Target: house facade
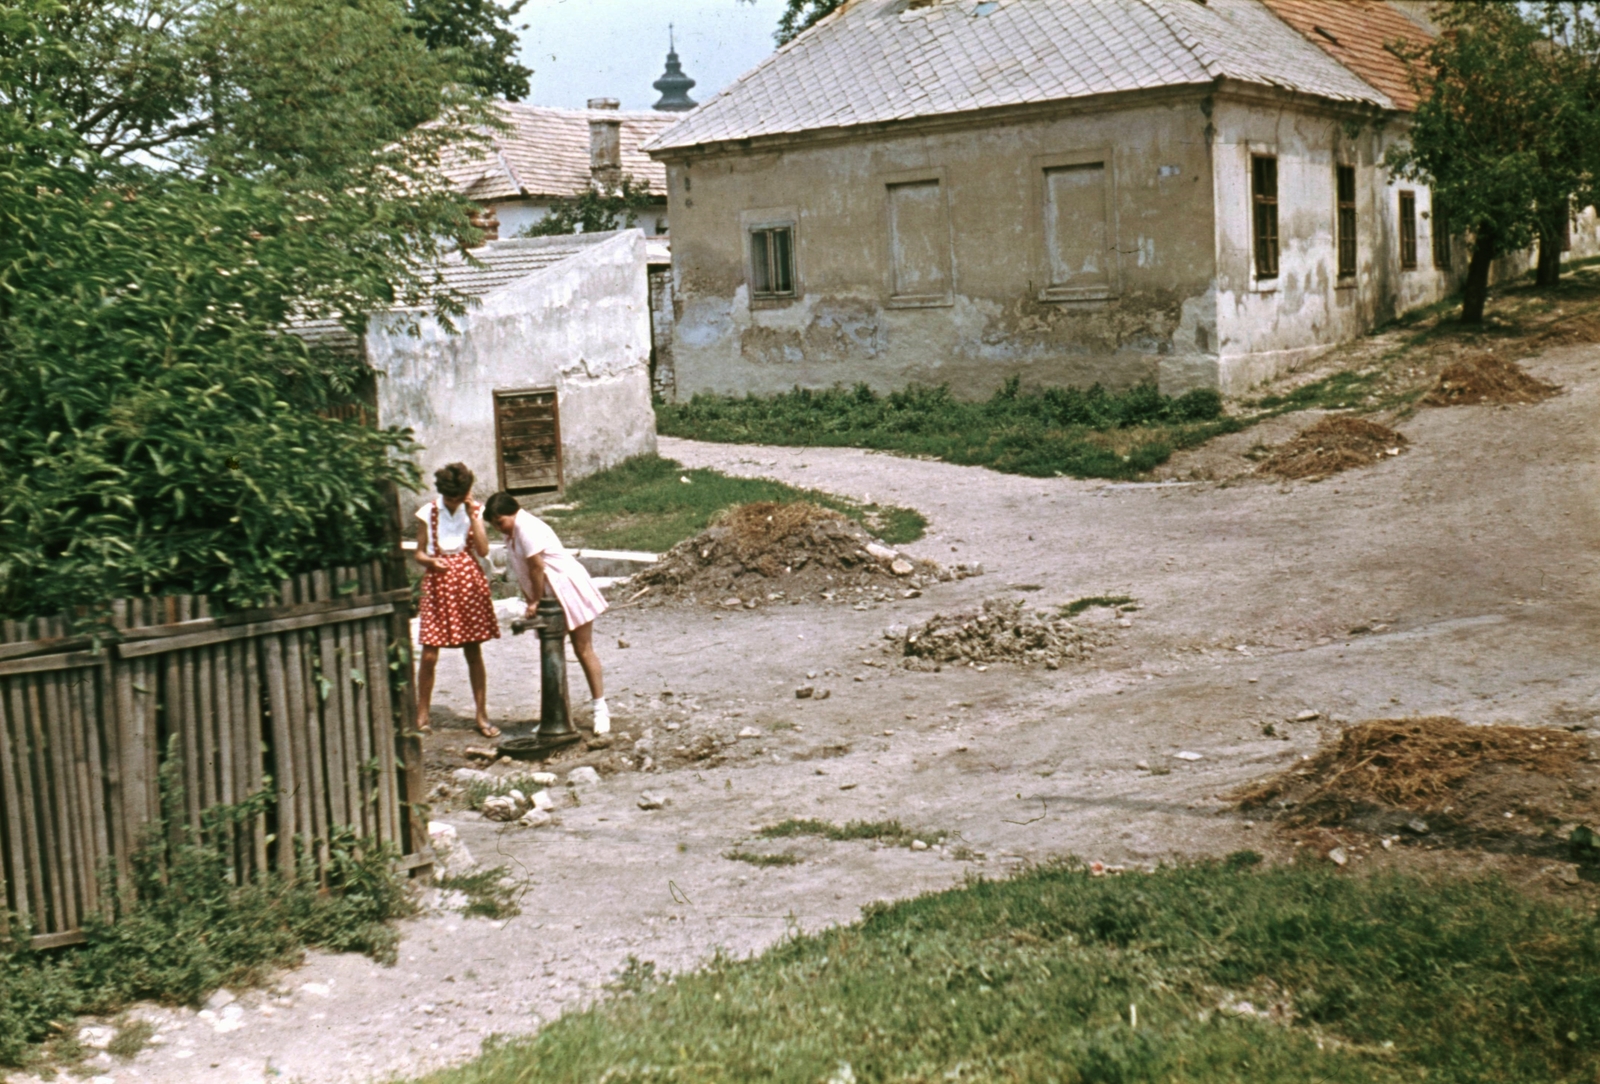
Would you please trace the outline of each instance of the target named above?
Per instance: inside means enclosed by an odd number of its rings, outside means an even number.
[[[1397,38],[1426,41],[1423,22],[1381,0],[853,0],[644,147],[667,168],[677,315],[673,336],[674,392],[762,393],[863,382],[884,391],[914,383],[947,384],[966,397],[984,397],[1013,375],[1031,385],[1156,383],[1169,394],[1206,386],[1234,395],[1405,310],[1446,297],[1464,272],[1466,251],[1434,211],[1427,188],[1394,180],[1381,165],[1413,106],[1403,67],[1382,45]]]

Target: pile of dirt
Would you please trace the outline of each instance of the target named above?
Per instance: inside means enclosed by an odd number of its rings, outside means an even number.
[[[1600,342],[1600,315],[1592,314],[1585,314],[1560,320],[1534,337],[1534,345],[1542,347],[1581,344]]]
[[[1434,386],[1421,400],[1429,405],[1444,406],[1486,403],[1496,404],[1537,402],[1558,394],[1561,387],[1536,379],[1515,363],[1491,354],[1486,354],[1451,363],[1441,371]]]
[[[850,588],[895,587],[913,591],[927,584],[977,574],[981,569],[960,565],[947,569],[930,561],[906,557],[876,541],[864,527],[837,512],[808,502],[758,502],[734,507],[721,514],[709,529],[675,547],[630,581],[630,589],[650,588],[656,597],[683,598],[720,605],[751,607],[815,595],[830,598]]]
[[[985,601],[978,612],[963,612],[950,615],[936,614],[924,623],[908,628],[902,636],[897,629],[890,634],[895,650],[903,656],[903,666],[910,669],[933,669],[948,663],[978,665],[1003,662],[1057,669],[1066,662],[1086,660],[1094,648],[1104,642],[1104,634],[1076,626],[1062,612],[1028,609],[1019,598],[993,598]]]
[[[1600,767],[1585,736],[1560,728],[1498,725],[1473,726],[1449,716],[1370,720],[1349,728],[1334,743],[1290,771],[1233,795],[1242,810],[1273,809],[1288,826],[1352,827],[1368,832],[1424,835],[1524,851],[1563,851],[1572,823],[1592,822],[1599,811]]]
[[[1386,427],[1367,420],[1346,416],[1327,417],[1301,431],[1296,437],[1280,447],[1257,467],[1257,473],[1270,474],[1286,479],[1317,479],[1345,470],[1374,463],[1399,454],[1408,443],[1404,436]]]

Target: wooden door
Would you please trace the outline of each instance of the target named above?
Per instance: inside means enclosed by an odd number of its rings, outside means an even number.
[[[515,495],[558,492],[564,488],[557,393],[554,388],[495,390],[494,397],[497,460],[500,489]]]

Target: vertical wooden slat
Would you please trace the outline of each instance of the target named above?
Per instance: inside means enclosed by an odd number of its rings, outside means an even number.
[[[63,909],[58,919],[62,931],[76,929],[79,925],[83,856],[75,811],[78,806],[76,775],[72,765],[73,740],[66,701],[66,685],[72,676],[71,671],[58,671],[41,673],[35,682],[40,694],[40,730],[46,749],[45,768],[50,778],[50,786],[42,791],[48,796],[56,821],[58,855]],[[49,631],[56,639],[61,629],[53,620]]]
[[[308,676],[300,632],[284,634],[284,661],[288,691],[289,725],[296,767],[295,792],[298,805],[297,818],[299,829],[309,848],[315,849],[315,842],[326,838],[326,813],[322,799],[325,792],[321,779],[320,734],[317,727],[314,708],[308,713],[308,694],[314,698],[314,690],[307,690]]]
[[[63,711],[57,722],[68,742],[64,751],[72,801],[68,815],[78,856],[77,877],[79,918],[95,910],[98,895],[97,868],[99,857],[95,843],[95,827],[101,818],[100,803],[95,802],[89,769],[89,747],[94,727],[93,715],[85,712],[86,692],[91,693],[96,671],[87,667],[63,672],[60,693]]]
[[[202,811],[216,805],[221,800],[218,771],[220,755],[215,734],[215,724],[218,710],[214,669],[214,648],[210,645],[186,651],[185,655],[192,661],[195,677],[195,712],[193,722],[200,759],[200,769],[198,775],[200,786],[198,809]]]
[[[424,791],[424,770],[420,734],[416,731],[415,654],[411,639],[409,607],[397,606],[390,625],[392,641],[405,647],[398,672],[399,746],[403,769],[400,799],[402,803],[402,849],[408,853],[418,853],[427,846],[428,837],[425,817],[421,809]]]
[[[387,621],[381,617],[360,622],[364,633],[366,668],[370,708],[367,724],[370,731],[372,747],[379,763],[375,779],[377,788],[378,832],[381,839],[399,846],[401,842],[398,823],[395,742],[396,731],[387,654]]]
[[[261,647],[266,684],[267,701],[271,719],[271,742],[276,802],[276,845],[279,871],[287,877],[295,872],[293,843],[295,836],[301,831],[296,790],[298,767],[291,727],[290,693],[283,649],[283,637],[269,636],[263,639]]]
[[[42,866],[49,908],[40,910],[38,932],[60,932],[67,928],[62,925],[66,904],[63,894],[62,845],[57,829],[56,809],[48,767],[49,746],[46,740],[38,676],[29,674],[23,679],[28,725],[29,769],[35,801],[29,803],[37,812],[40,824],[36,837],[44,850]]]
[[[263,730],[261,713],[262,695],[257,644],[252,640],[240,646],[239,655],[243,662],[241,729],[243,736],[242,754],[244,787],[247,794],[257,794],[265,785],[262,745],[269,739]],[[251,821],[249,836],[253,858],[252,870],[259,876],[268,871],[266,814],[262,813]]]
[[[36,893],[39,876],[36,849],[27,829],[32,819],[32,803],[26,800],[23,782],[25,766],[25,744],[17,739],[23,732],[18,678],[0,679],[0,691],[6,693],[4,704],[0,704],[0,797],[4,801],[5,826],[11,862],[10,871],[14,907],[25,923],[38,908]]]
[[[316,685],[317,712],[322,722],[322,738],[326,777],[330,828],[349,823],[349,807],[347,798],[342,685],[338,680],[338,663],[333,626],[325,624],[315,630],[321,682]],[[327,571],[317,571],[310,574],[316,596],[320,601],[331,597],[329,578]]]
[[[111,844],[113,810],[110,801],[110,787],[106,769],[107,738],[116,731],[116,706],[107,677],[107,666],[103,664],[83,670],[86,680],[82,688],[82,715],[84,719],[85,757],[82,769],[86,778],[85,790],[92,819],[90,842],[94,858],[92,890],[95,910],[103,910],[110,886],[102,880],[102,872],[116,859]]]
[[[370,682],[367,675],[365,641],[362,624],[349,623],[341,626],[346,652],[343,681],[351,697],[351,709],[349,719],[350,733],[354,746],[356,793],[359,809],[361,834],[378,838],[380,833],[374,800],[376,777],[370,766],[374,753],[371,737],[371,707]]]
[[[216,803],[232,806],[237,800],[233,775],[234,736],[232,732],[231,676],[227,664],[226,645],[212,645],[201,652],[204,674],[208,674],[211,709],[202,721],[203,729],[213,749],[214,763],[211,777],[214,781]],[[216,844],[228,857],[236,879],[242,884],[242,868],[236,847],[237,827],[230,823],[221,829]]]

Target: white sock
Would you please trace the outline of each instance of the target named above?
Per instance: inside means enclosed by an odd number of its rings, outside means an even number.
[[[610,720],[609,709],[604,697],[594,698],[593,705],[593,730],[596,735],[603,735],[608,733],[610,729]]]

